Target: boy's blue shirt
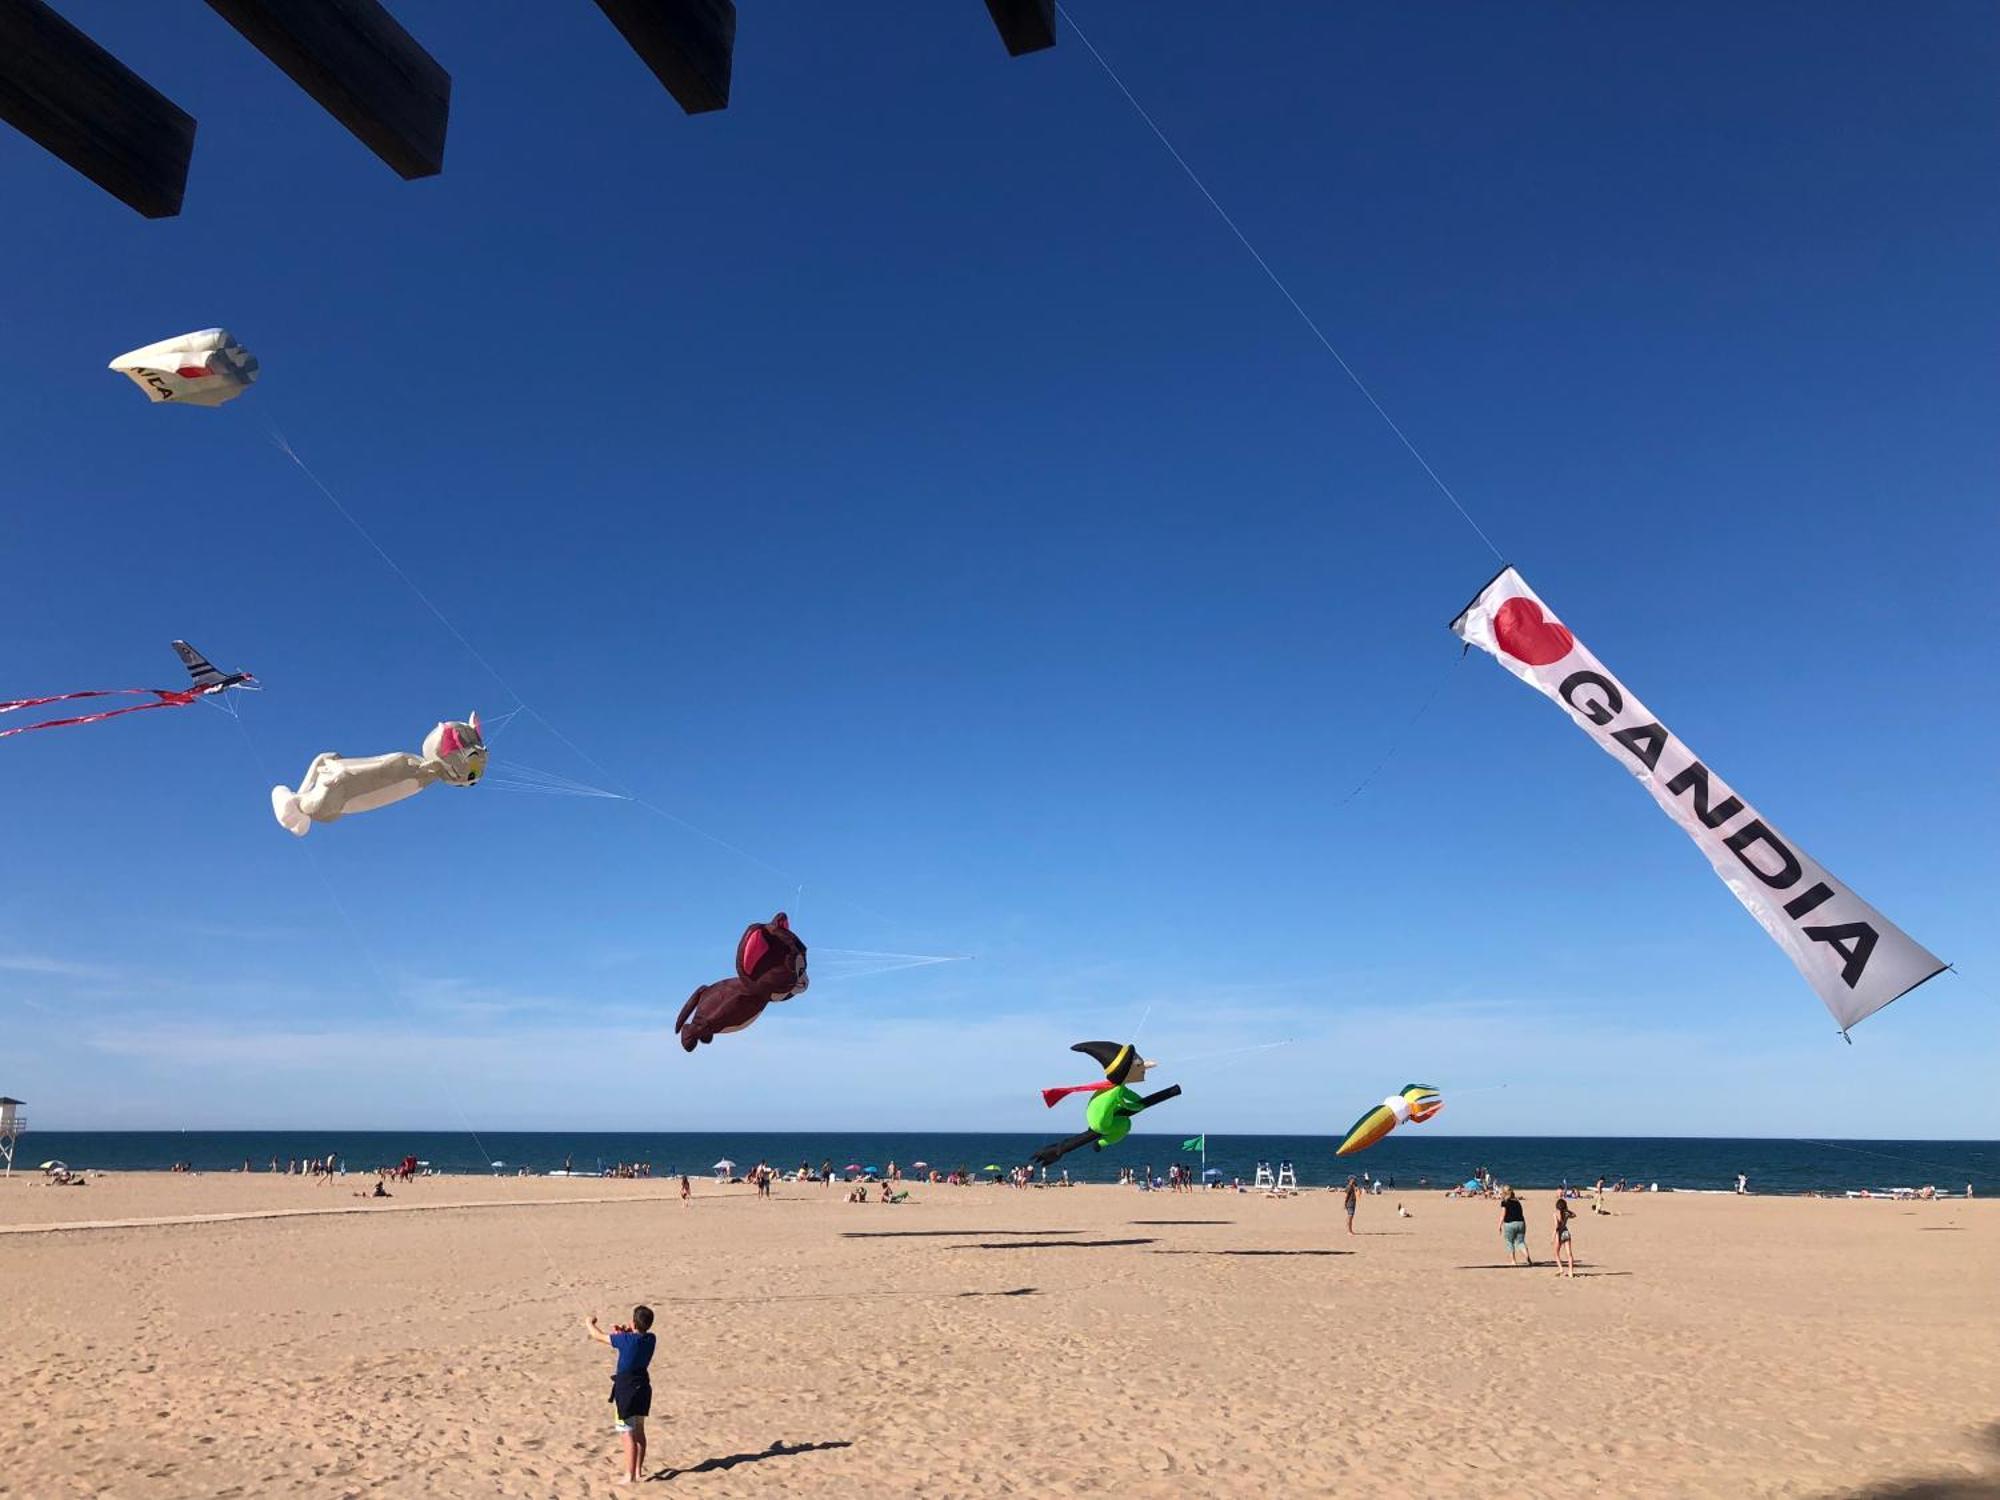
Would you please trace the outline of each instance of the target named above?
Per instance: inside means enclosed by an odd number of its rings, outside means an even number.
[[[656,1345],[656,1336],[650,1332],[641,1333],[626,1331],[609,1335],[610,1343],[618,1355],[614,1376],[645,1376]]]

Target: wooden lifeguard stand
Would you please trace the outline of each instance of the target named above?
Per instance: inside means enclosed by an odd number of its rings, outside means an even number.
[[[10,1097],[0,1097],[0,1164],[4,1164],[4,1175],[11,1176],[16,1144],[19,1137],[26,1129],[25,1117],[21,1112],[24,1102]]]

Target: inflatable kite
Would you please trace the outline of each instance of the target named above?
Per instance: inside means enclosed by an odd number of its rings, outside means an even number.
[[[1402,1123],[1423,1123],[1437,1114],[1442,1108],[1442,1096],[1432,1085],[1406,1084],[1399,1092],[1368,1111],[1353,1125],[1336,1152],[1337,1157],[1353,1154],[1375,1144]]]
[[[1104,1067],[1105,1082],[1043,1090],[1044,1103],[1050,1108],[1072,1092],[1092,1095],[1086,1107],[1086,1130],[1077,1136],[1041,1148],[1030,1158],[1034,1164],[1045,1168],[1069,1153],[1087,1146],[1099,1149],[1119,1143],[1130,1133],[1133,1118],[1147,1109],[1182,1093],[1178,1084],[1142,1097],[1126,1085],[1143,1082],[1149,1070],[1159,1064],[1142,1058],[1134,1045],[1094,1041],[1076,1044],[1070,1049],[1090,1056]]]
[[[109,368],[129,377],[155,403],[216,407],[240,396],[258,378],[259,362],[226,329],[212,328],[168,339],[122,354],[110,362]]]
[[[487,753],[476,712],[463,722],[438,723],[423,741],[421,756],[400,752],[365,758],[348,758],[329,751],[314,758],[297,791],[280,785],[271,790],[274,817],[288,831],[303,838],[315,822],[330,823],[350,814],[371,811],[405,799],[439,781],[454,786],[474,786],[485,772]]]
[[[203,698],[235,688],[249,688],[255,681],[249,672],[222,673],[184,640],[171,643],[190,674],[191,686],[181,689],[138,689],[90,690],[15,700],[0,700],[0,714],[65,702],[123,696],[149,698],[153,701],[87,714],[62,717],[0,730],[0,738],[36,730],[87,724],[141,711],[188,706]]]
[[[682,1047],[689,1052],[720,1034],[742,1031],[754,1022],[769,1003],[785,1001],[808,989],[807,946],[791,931],[787,915],[780,911],[768,922],[747,926],[736,947],[736,976],[698,987],[683,1005],[675,1024]]]

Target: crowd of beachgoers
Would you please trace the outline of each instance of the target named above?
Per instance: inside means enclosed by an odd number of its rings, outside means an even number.
[[[1338,1192],[1351,1183],[1363,1194],[1378,1196],[1386,1192],[1440,1192],[1447,1198],[1500,1198],[1509,1186],[1484,1165],[1464,1180],[1439,1183],[1424,1175],[1399,1183],[1395,1174],[1377,1175],[1364,1168],[1344,1180],[1337,1174],[1324,1184],[1300,1183],[1291,1162],[1259,1162],[1251,1179],[1175,1162],[1159,1172],[1150,1164],[1120,1167],[1115,1183],[1152,1191],[1265,1193],[1279,1197],[1320,1186]],[[739,1174],[736,1162],[724,1159],[699,1176],[723,1185],[750,1185],[767,1194],[773,1182],[869,1187],[888,1184],[893,1192],[914,1184],[957,1187],[984,1184],[1026,1189],[1076,1186],[1067,1170],[991,1164],[942,1169],[918,1160],[906,1169],[893,1160],[884,1165],[803,1161],[787,1171],[762,1160]],[[1607,1195],[1671,1192],[1750,1194],[1749,1176],[1738,1173],[1733,1185],[1712,1188],[1662,1187],[1659,1182],[1600,1177],[1588,1186],[1564,1180],[1545,1190],[1572,1201],[1589,1198],[1600,1212]],[[625,1161],[583,1170],[566,1157],[562,1168],[542,1173],[525,1165],[489,1164],[493,1175],[632,1179],[689,1178],[673,1168],[658,1174],[650,1161]],[[1784,1197],[1925,1200],[1975,1197],[1974,1186],[1968,1182],[1961,1191],[1930,1185],[1790,1190]],[[350,1176],[349,1164],[335,1152],[322,1157],[270,1158],[262,1171],[331,1185]],[[396,1162],[360,1170],[386,1184],[445,1174],[431,1163],[408,1154]],[[40,1180],[51,1185],[80,1185],[101,1172],[53,1161],[40,1165]],[[174,1174],[199,1175],[200,1168],[178,1160],[165,1169]],[[246,1158],[235,1170],[246,1175],[260,1169]]]

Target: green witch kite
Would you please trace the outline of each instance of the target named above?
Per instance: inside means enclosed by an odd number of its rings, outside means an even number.
[[[1090,1056],[1103,1067],[1106,1082],[1042,1090],[1045,1105],[1052,1108],[1061,1099],[1073,1093],[1090,1093],[1086,1114],[1087,1131],[1034,1152],[1031,1162],[1045,1168],[1071,1152],[1089,1146],[1098,1149],[1119,1143],[1130,1133],[1133,1118],[1148,1108],[1181,1094],[1179,1084],[1142,1097],[1127,1085],[1142,1083],[1150,1069],[1159,1065],[1142,1057],[1134,1044],[1120,1045],[1100,1040],[1075,1044],[1071,1050]]]

